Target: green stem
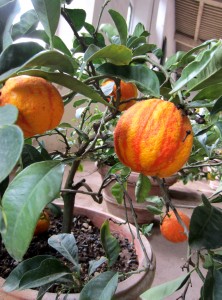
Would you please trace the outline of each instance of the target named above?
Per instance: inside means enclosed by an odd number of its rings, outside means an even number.
[[[64,193],[62,194],[64,202],[63,221],[62,228],[62,232],[67,233],[71,232],[72,223],[73,217],[73,213],[75,201],[76,194],[68,193]],[[72,165],[65,183],[65,189],[72,189],[73,183],[74,178],[80,164],[80,160],[74,160]]]

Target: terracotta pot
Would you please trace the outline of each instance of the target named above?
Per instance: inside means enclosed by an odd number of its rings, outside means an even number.
[[[145,236],[141,235],[142,240],[147,253],[153,267],[141,273],[131,275],[130,277],[123,281],[119,283],[115,295],[115,300],[135,300],[140,299],[139,295],[143,293],[145,290],[149,289],[153,281],[154,276],[155,272],[155,257],[153,253],[149,242]],[[91,219],[95,226],[101,227],[102,223],[107,219],[113,219],[116,223],[124,222],[123,220],[116,217],[112,215],[93,209],[86,208],[81,206],[75,206],[75,214],[82,215],[86,215],[90,219]],[[0,300],[35,300],[37,295],[37,291],[31,289],[22,291],[16,291],[7,293],[0,289]],[[111,221],[110,226],[112,233],[118,232],[119,235],[132,241],[132,236],[129,229],[129,226],[125,224],[121,225],[121,226]],[[144,253],[142,249],[138,239],[136,238],[135,237],[134,242],[136,251],[138,258],[139,263],[138,270],[144,268],[146,262]],[[43,300],[53,300],[58,299],[62,300],[65,295],[62,295],[58,298],[56,298],[56,294],[52,293],[47,293],[43,298]],[[79,294],[71,294],[65,299],[72,300],[79,300]],[[134,236],[136,237],[136,229],[135,226],[131,225],[131,230]],[[0,278],[0,287],[4,283],[4,279]],[[61,205],[61,202],[57,202],[57,204]]]
[[[154,216],[151,212],[146,209],[147,205],[152,203],[146,201],[142,203],[136,202],[135,195],[135,188],[136,184],[139,174],[135,172],[132,172],[129,177],[127,183],[127,191],[131,198],[133,202],[133,206],[137,216],[137,222],[140,224],[147,224],[153,221]],[[111,193],[111,189],[114,184],[112,181],[103,191],[103,198],[105,202],[106,206],[108,212],[114,215],[123,219],[126,219],[126,213],[125,206],[118,204],[116,200]],[[158,196],[162,196],[161,191],[157,182],[151,177],[149,177],[152,185],[150,192],[146,197],[155,195]],[[108,171],[110,167],[106,165],[98,167],[98,172],[100,173],[102,180],[103,180]],[[177,182],[178,176],[174,175],[165,179],[167,186],[170,186]],[[130,223],[134,224],[134,220],[132,216],[129,203],[126,201],[127,212],[128,214],[128,219]]]

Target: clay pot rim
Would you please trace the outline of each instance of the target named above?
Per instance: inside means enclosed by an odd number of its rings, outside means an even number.
[[[150,244],[148,240],[145,236],[141,234],[140,236],[143,242],[144,246],[152,264],[152,268],[148,268],[143,272],[132,275],[125,280],[119,283],[116,291],[114,296],[124,294],[127,290],[129,294],[131,292],[128,290],[133,290],[140,280],[147,278],[146,280],[149,285],[147,288],[148,289],[153,281],[155,269],[155,257],[152,251]],[[102,216],[106,219],[112,219],[120,223],[122,223],[125,221],[115,216],[103,211],[98,211],[98,209],[85,207],[84,206],[76,205],[74,209],[76,214],[84,214],[90,218],[93,214],[98,220],[98,215]],[[5,294],[7,299],[15,299],[31,300],[36,298],[38,292],[32,289],[27,289],[29,290],[15,291],[8,293],[0,291],[1,296],[1,292]],[[146,263],[145,256],[140,246],[137,238],[135,238],[135,246],[137,254],[139,259],[139,263],[138,270],[143,269]],[[47,292],[43,299],[50,300],[55,299],[55,293],[51,293]],[[69,297],[66,299],[78,300],[80,293],[73,293],[75,294],[70,294],[70,299]],[[124,228],[123,232],[129,232],[128,226],[127,224],[121,224],[122,229]],[[58,199],[53,202],[61,207],[63,206],[63,202]],[[136,237],[136,230],[135,226],[131,224],[131,230]],[[0,289],[4,282],[4,279],[0,277]],[[113,227],[120,227],[120,226],[114,223],[110,223],[111,225],[111,231],[112,229],[112,224],[117,225]],[[13,295],[13,298],[7,298],[9,295]],[[86,214],[86,209],[90,213]]]

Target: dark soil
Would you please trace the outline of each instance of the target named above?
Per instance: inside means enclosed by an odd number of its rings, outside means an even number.
[[[73,227],[73,233],[77,242],[79,253],[79,262],[81,265],[81,279],[82,283],[88,281],[88,275],[89,261],[94,260],[98,260],[102,256],[106,256],[100,242],[100,232],[98,228],[94,226],[88,218],[84,216],[78,216],[74,218]],[[38,255],[48,254],[56,257],[62,259],[61,255],[58,252],[48,245],[47,241],[49,237],[55,234],[61,233],[62,222],[60,218],[51,218],[51,223],[48,232],[38,236],[34,236],[29,248],[24,258],[25,259]],[[123,273],[133,271],[138,268],[138,262],[134,247],[128,240],[115,235],[115,236],[119,241],[121,247],[121,251],[117,261],[111,269]],[[18,263],[9,256],[3,245],[0,236],[0,277],[6,278],[9,274],[11,270],[15,268]],[[106,262],[95,271],[99,273],[107,270]]]

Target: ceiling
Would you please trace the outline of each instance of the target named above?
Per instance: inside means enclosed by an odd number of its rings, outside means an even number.
[[[217,39],[222,38],[222,0],[175,0],[176,26],[176,33],[175,37],[176,43],[176,49],[177,51],[181,50],[186,51],[190,50],[190,48],[194,47],[202,43],[203,41],[216,38]]]

